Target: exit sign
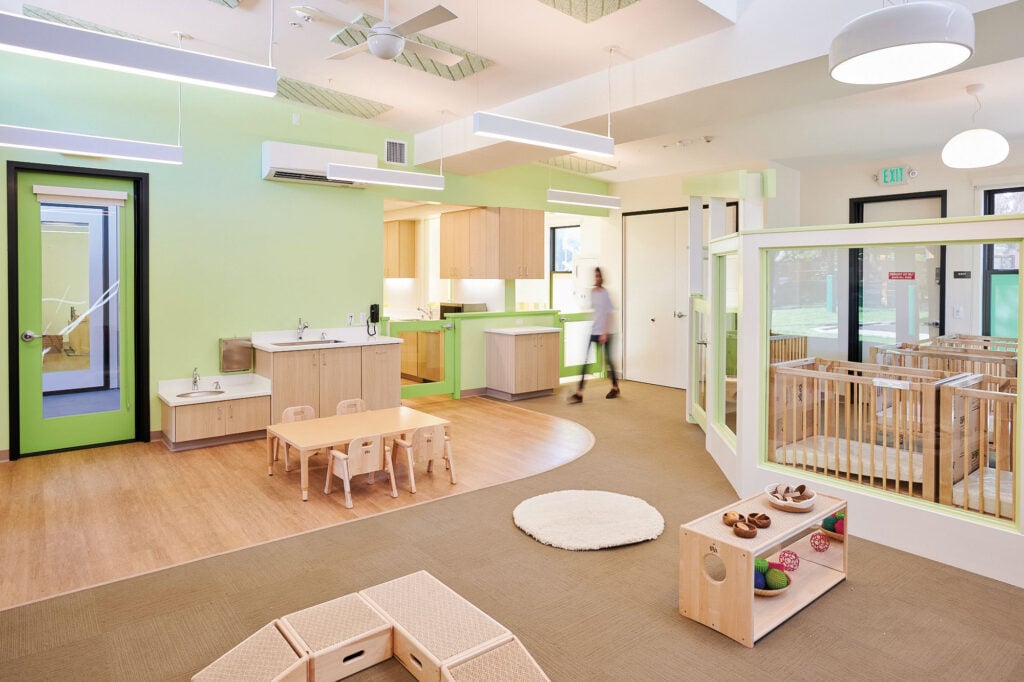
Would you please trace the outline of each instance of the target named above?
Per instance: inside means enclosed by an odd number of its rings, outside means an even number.
[[[878,183],[883,186],[902,185],[907,184],[908,180],[908,168],[905,166],[897,166],[884,168],[880,170],[877,176]]]

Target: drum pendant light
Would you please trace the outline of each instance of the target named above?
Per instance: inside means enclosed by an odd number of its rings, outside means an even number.
[[[948,70],[967,60],[974,51],[975,28],[972,13],[961,4],[940,0],[923,0],[881,8],[863,15],[845,25],[832,41],[829,57],[830,75],[837,81],[854,84],[883,84],[907,81],[932,75]]]

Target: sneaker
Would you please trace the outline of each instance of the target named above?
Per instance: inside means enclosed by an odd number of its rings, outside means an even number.
[[[573,404],[578,403],[583,403],[583,396],[577,393],[574,393],[569,396],[568,402]]]
[[[619,386],[614,386],[609,392],[606,396],[607,399],[617,398],[620,392]]]

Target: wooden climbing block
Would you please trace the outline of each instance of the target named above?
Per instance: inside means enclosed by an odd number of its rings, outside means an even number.
[[[278,620],[265,626],[192,677],[192,682],[303,682],[307,679],[308,656],[299,653],[280,628]]]
[[[287,615],[280,619],[284,631],[310,659],[309,682],[333,682],[389,659],[392,655],[392,624],[358,594],[351,594]]]
[[[470,653],[490,648],[508,640],[512,633],[424,570],[364,590],[359,593],[392,623],[394,630],[394,656],[420,682],[440,682],[442,665],[459,660]]]
[[[442,665],[441,674],[443,682],[478,682],[483,679],[492,682],[550,682],[548,677],[517,638],[511,636],[505,640],[475,651]]]

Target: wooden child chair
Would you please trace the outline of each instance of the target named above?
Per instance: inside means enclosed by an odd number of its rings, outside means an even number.
[[[447,441],[445,430],[442,425],[418,428],[410,437],[395,438],[392,456],[397,457],[399,452],[404,452],[408,462],[410,487],[411,493],[416,493],[414,470],[414,463],[424,461],[428,462],[427,473],[432,472],[433,461],[436,457],[443,459],[450,474],[450,480],[452,484],[456,483],[453,463],[451,457],[450,446]]]
[[[391,497],[398,497],[391,457],[385,455],[382,435],[373,435],[353,439],[348,445],[346,453],[332,448],[329,453],[327,476],[324,490],[325,494],[330,494],[334,477],[343,478],[346,508],[352,508],[351,493],[351,477],[361,474],[371,474],[383,470],[388,473],[391,485]]]
[[[289,423],[313,419],[316,417],[313,406],[304,405],[286,408],[283,412],[282,417],[282,423]],[[288,446],[286,443],[284,447],[285,471],[290,471],[290,464],[289,459]],[[274,461],[278,461],[278,442],[275,438],[274,445]]]

